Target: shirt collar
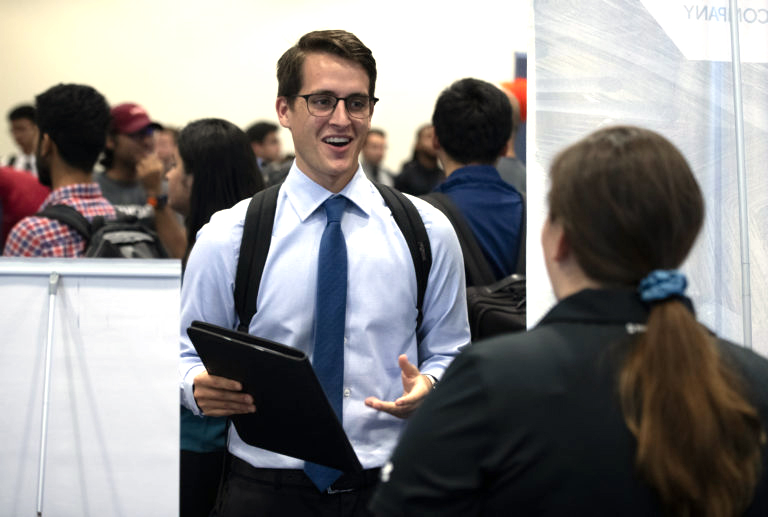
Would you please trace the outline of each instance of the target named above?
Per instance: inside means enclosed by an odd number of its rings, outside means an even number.
[[[467,165],[459,168],[453,171],[449,177],[453,177],[458,174],[459,176],[463,175],[472,174],[478,174],[491,175],[498,174],[498,173],[494,165],[488,165],[482,164],[484,165]]]
[[[98,184],[94,182],[88,183],[78,183],[64,186],[56,189],[51,192],[41,206],[44,207],[50,204],[55,204],[68,199],[77,198],[94,198],[101,197],[102,193]]]
[[[454,170],[438,187],[444,188],[456,184],[471,182],[500,180],[500,176],[496,168],[492,165],[467,165]]]
[[[572,322],[599,324],[622,324],[631,323],[644,324],[648,318],[650,305],[643,302],[634,288],[613,288],[611,289],[584,289],[559,301],[542,319],[537,326],[553,323]],[[691,301],[685,297],[680,297],[681,301],[690,311],[694,312]]]
[[[282,187],[290,204],[296,212],[302,222],[312,215],[323,202],[334,194],[312,180],[299,169],[294,161]],[[375,200],[376,188],[368,179],[360,165],[358,165],[357,171],[348,184],[343,188],[339,194],[345,197],[361,212],[367,217],[370,216]]]

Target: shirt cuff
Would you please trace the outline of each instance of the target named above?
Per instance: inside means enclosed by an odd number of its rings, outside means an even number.
[[[182,381],[181,386],[181,404],[188,408],[190,410],[197,416],[202,416],[202,411],[198,406],[194,398],[193,385],[194,378],[199,374],[206,370],[203,365],[199,365],[190,369]]]

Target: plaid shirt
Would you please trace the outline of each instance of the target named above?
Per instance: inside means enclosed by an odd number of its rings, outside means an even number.
[[[18,222],[11,231],[3,252],[3,256],[50,257],[81,257],[85,250],[85,242],[82,236],[65,224],[54,220],[33,215],[25,218]],[[117,216],[114,208],[103,196],[98,184],[94,182],[69,185],[54,190],[41,205],[41,210],[51,204],[64,204],[73,207],[90,221],[96,216],[103,216],[112,220]]]

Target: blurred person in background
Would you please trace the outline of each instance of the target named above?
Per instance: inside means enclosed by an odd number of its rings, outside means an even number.
[[[361,164],[366,174],[371,181],[377,182],[391,186],[394,184],[394,173],[387,169],[383,164],[387,149],[387,141],[386,134],[382,129],[376,128],[371,128],[368,133],[362,151],[362,159]]]
[[[29,174],[9,167],[0,167],[0,253],[2,253],[5,241],[12,227],[21,219],[36,213],[50,192],[50,188],[42,185],[36,178]]]
[[[156,231],[169,256],[173,258],[182,258],[187,247],[184,229],[174,212],[167,205],[167,197],[163,191],[164,164],[155,151],[155,141],[154,132],[163,128],[160,124],[152,121],[144,108],[134,103],[122,103],[111,108],[111,122],[102,164],[105,168],[104,172],[96,175],[96,180],[99,184],[104,195],[115,207],[119,214],[124,217],[134,217],[149,228]]]
[[[175,153],[179,131],[175,128],[166,125],[161,129],[155,130],[155,149],[158,157],[163,162],[164,170],[168,172],[174,163],[175,157]]]
[[[114,208],[103,195],[99,187],[93,180],[93,166],[104,148],[107,128],[110,120],[109,107],[103,95],[90,86],[74,84],[60,84],[50,88],[36,97],[36,116],[39,127],[38,140],[36,147],[39,183],[52,190],[38,208],[42,209],[50,205],[66,205],[74,209],[89,221],[96,217],[115,218],[116,213]],[[10,231],[3,252],[4,256],[47,257],[70,258],[83,256],[87,244],[82,235],[73,228],[57,220],[41,216],[31,215],[20,220]]]
[[[507,89],[502,89],[507,96],[512,107],[512,132],[504,155],[499,158],[496,167],[502,179],[511,185],[515,187],[517,191],[524,195],[526,192],[526,180],[527,180],[525,164],[516,156],[515,149],[515,142],[521,122],[520,104],[515,95]]]
[[[264,185],[246,135],[241,129],[226,120],[209,118],[192,122],[180,132],[172,166],[167,174],[168,186],[168,206],[184,216],[186,226],[188,247],[183,264],[195,242],[196,234],[215,212],[225,209],[263,189]],[[208,516],[215,502],[226,454],[226,418],[197,416],[181,405],[180,516],[185,517]]]
[[[438,164],[437,154],[433,144],[434,128],[430,123],[420,127],[418,131],[412,159],[403,166],[401,171],[394,181],[394,187],[405,193],[420,196],[430,192],[445,179],[445,174]]]
[[[36,121],[36,114],[34,106],[25,104],[16,107],[11,110],[8,115],[8,119],[12,136],[16,144],[21,152],[7,155],[0,161],[0,165],[11,167],[29,173],[37,178],[37,166],[35,153],[39,137],[39,130]]]
[[[472,78],[466,78],[455,82],[440,93],[432,117],[434,129],[434,147],[447,178],[434,189],[448,198],[465,220],[486,260],[494,279],[499,280],[516,272],[521,242],[524,204],[521,195],[514,187],[503,181],[493,164],[506,150],[511,131],[512,109],[504,93],[491,83]],[[467,274],[468,287],[477,281]]]
[[[384,130],[374,127],[368,133],[365,137],[365,142],[362,153],[363,157],[361,164],[365,173],[371,181],[375,181],[386,185],[393,186],[395,182],[395,174],[384,166],[384,158],[387,153],[387,135]]]
[[[266,185],[274,185],[282,182],[290,169],[292,159],[288,159],[282,155],[282,147],[278,134],[280,127],[272,122],[261,121],[251,125],[246,131],[263,178]]]

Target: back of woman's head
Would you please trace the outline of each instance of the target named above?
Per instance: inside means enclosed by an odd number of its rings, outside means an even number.
[[[190,250],[194,242],[196,233],[210,219],[211,215],[217,211],[228,208],[264,188],[263,180],[258,168],[255,156],[245,133],[239,128],[226,120],[210,118],[195,121],[187,125],[179,134],[178,143],[179,153],[182,159],[185,174],[193,176],[187,227],[188,238]]]
[[[735,371],[721,360],[714,338],[697,321],[682,301],[681,292],[652,301],[645,332],[639,333],[631,344],[618,380],[618,391],[626,424],[637,439],[636,469],[657,491],[668,515],[734,516],[746,510],[759,477],[760,448],[765,435],[756,410],[744,397],[744,387]],[[655,132],[635,127],[611,127],[595,132],[558,154],[551,168],[550,219],[562,225],[567,242],[585,274],[602,285],[637,287],[642,279],[664,276],[652,271],[676,269],[688,255],[702,224],[704,212],[702,194],[687,162],[674,145]]]
[[[668,140],[654,132],[637,127],[619,126],[599,130],[561,152],[551,166],[551,189],[549,195],[550,216],[561,224],[581,267],[590,278],[609,285],[636,285],[652,269],[670,269],[678,267],[687,255],[701,227],[704,214],[704,204],[699,187],[684,157]]]

